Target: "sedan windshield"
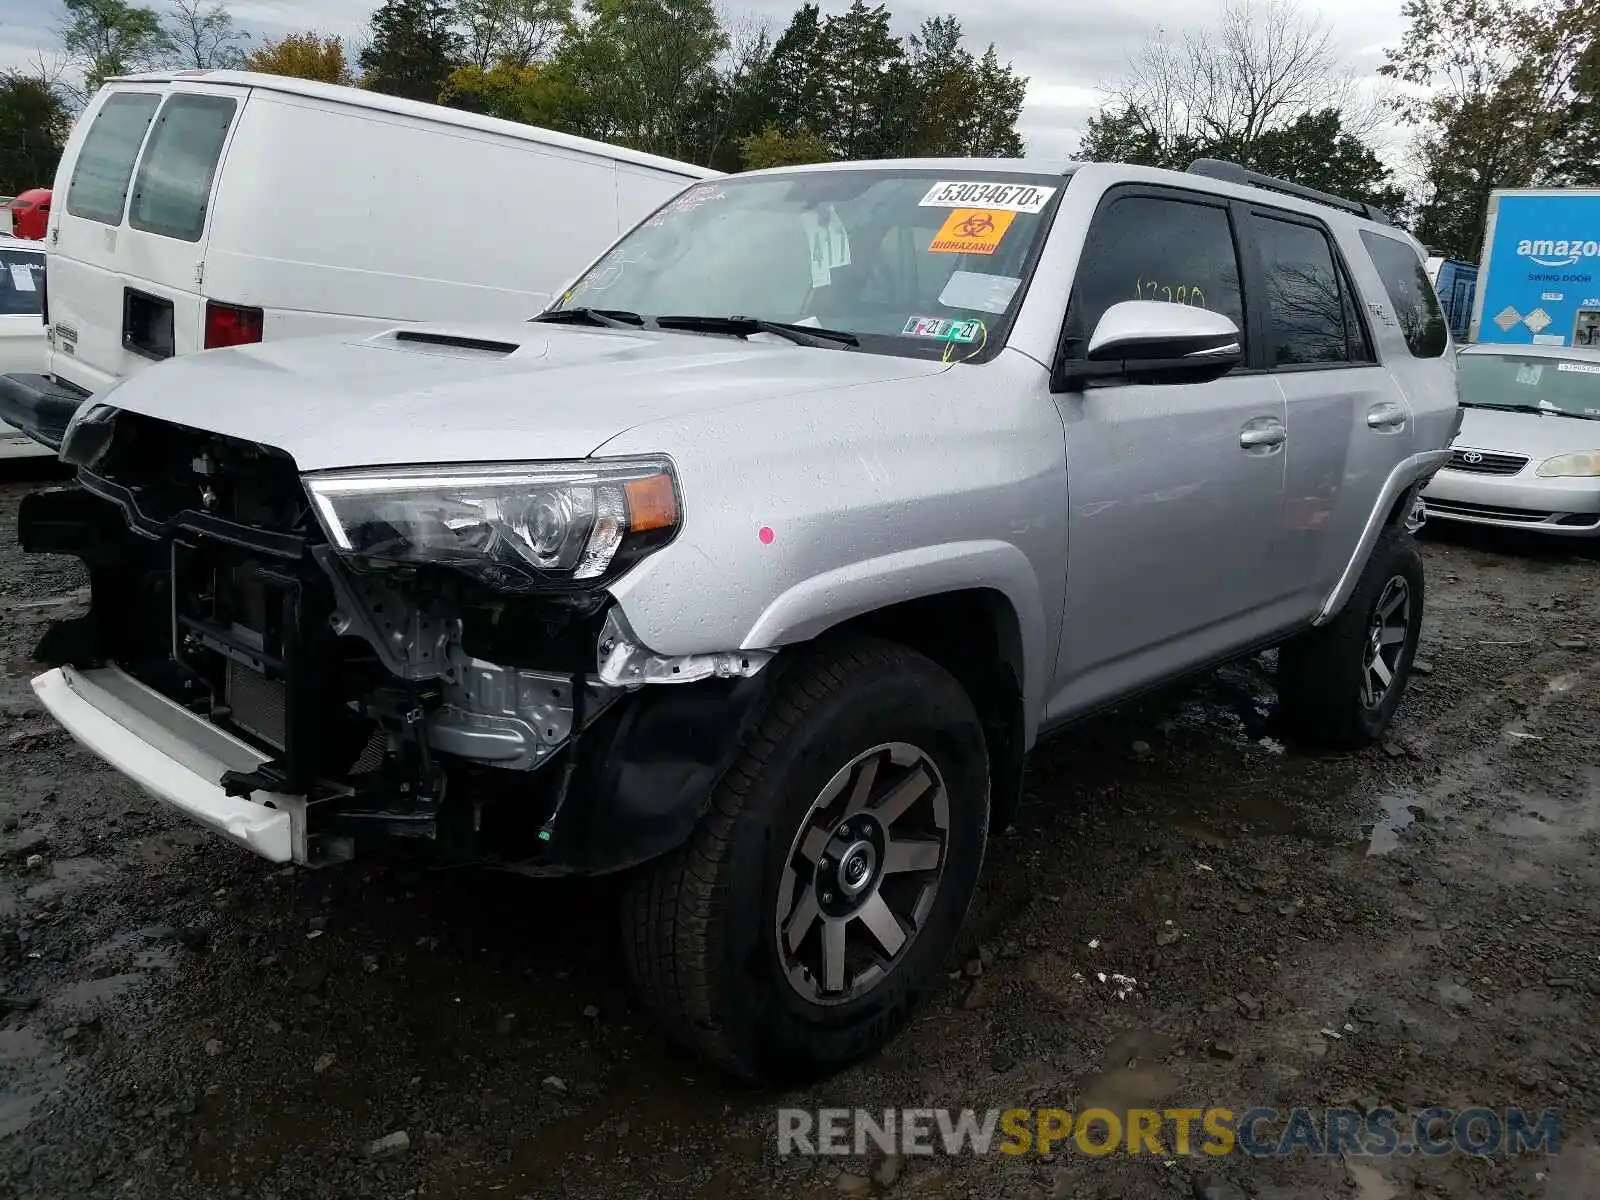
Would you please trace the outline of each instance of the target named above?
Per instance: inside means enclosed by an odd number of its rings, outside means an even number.
[[[1011,173],[884,169],[843,169],[715,180],[694,186],[653,215],[611,250],[541,319],[646,324],[692,332],[777,335],[820,348],[937,357],[950,361],[982,361],[999,351],[1066,177]],[[805,336],[807,328],[844,336]]]
[[[0,315],[24,315],[37,316],[42,313],[42,292],[45,256],[42,252],[15,250],[7,247],[0,249]]]
[[[1461,402],[1468,406],[1544,412],[1588,418],[1600,417],[1600,357],[1581,359],[1499,353],[1495,354],[1463,354],[1458,360],[1458,389]]]

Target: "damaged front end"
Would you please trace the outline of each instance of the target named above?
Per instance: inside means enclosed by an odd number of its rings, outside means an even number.
[[[79,484],[26,497],[18,523],[23,550],[78,556],[90,569],[91,609],[48,630],[36,657],[57,668],[34,682],[42,700],[72,733],[157,796],[269,858],[317,865],[349,859],[362,844],[398,841],[451,861],[488,862],[534,873],[601,873],[647,861],[686,840],[744,740],[766,684],[765,652],[662,658],[637,643],[605,585],[677,533],[677,487],[665,462],[343,473],[302,478],[282,452],[103,406],[73,425],[61,456],[79,468]]]

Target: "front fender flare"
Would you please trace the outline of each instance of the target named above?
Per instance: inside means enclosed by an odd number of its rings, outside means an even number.
[[[770,650],[813,639],[834,626],[896,604],[950,592],[990,589],[1004,595],[1016,614],[1022,649],[1024,719],[1029,745],[1041,714],[1046,683],[1047,627],[1040,586],[1029,559],[1015,545],[997,540],[973,540],[938,544],[878,556],[842,565],[793,585],[770,602],[741,640],[740,650]]]

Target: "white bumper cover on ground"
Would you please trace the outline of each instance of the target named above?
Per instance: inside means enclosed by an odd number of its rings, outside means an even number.
[[[274,862],[306,861],[302,798],[257,791],[246,799],[227,795],[218,782],[228,770],[253,771],[268,760],[268,756],[160,695],[115,667],[80,670],[63,666],[32,679],[33,689],[54,718],[80,742],[147,791],[197,821]]]

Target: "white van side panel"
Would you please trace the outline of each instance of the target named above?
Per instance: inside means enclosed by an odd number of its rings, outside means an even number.
[[[211,298],[267,310],[266,338],[317,331],[315,320],[295,319],[290,314],[351,314],[391,321],[528,319],[548,304],[554,293],[646,211],[683,189],[692,180],[628,164],[630,208],[619,207],[618,164],[608,158],[474,130],[258,90],[236,133],[217,197],[203,288]]]

